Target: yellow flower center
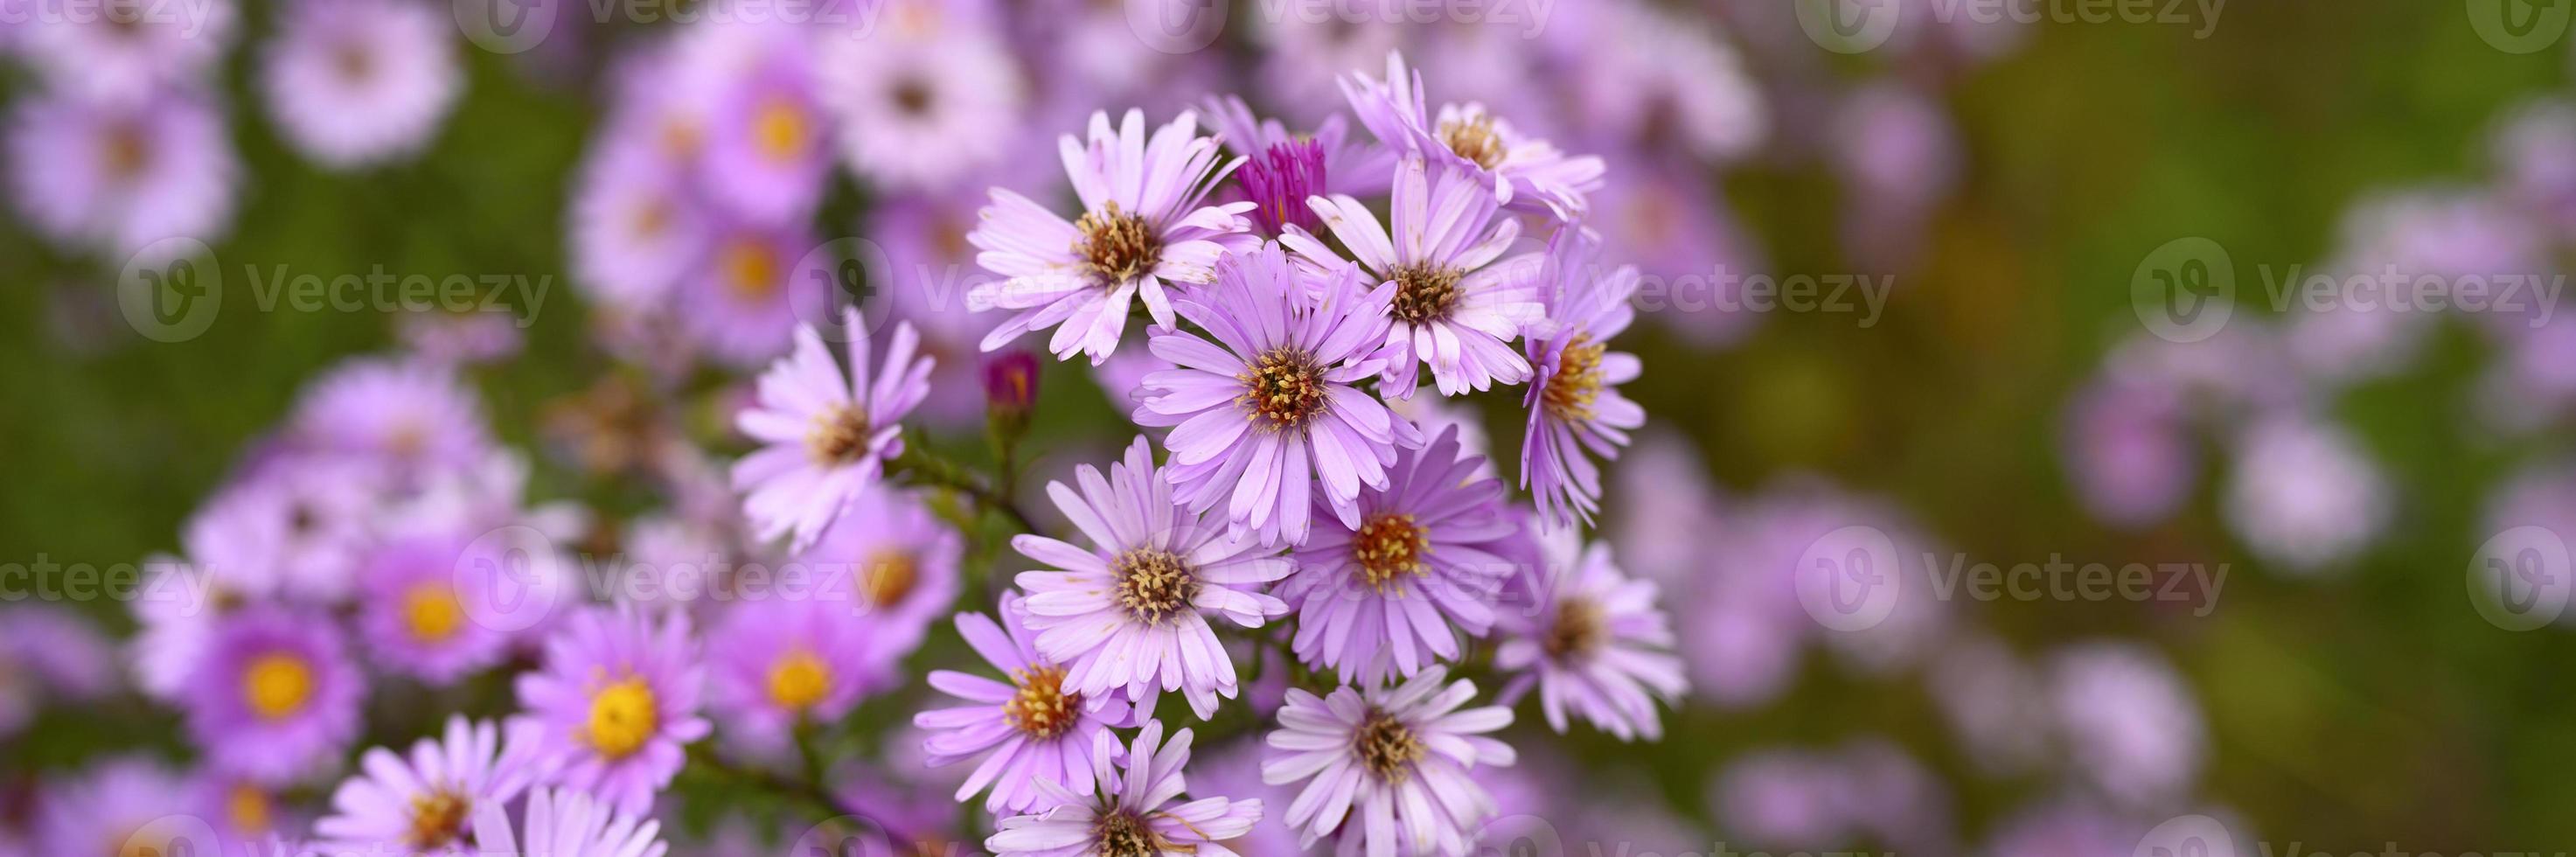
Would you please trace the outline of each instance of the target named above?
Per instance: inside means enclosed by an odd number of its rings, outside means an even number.
[[[1557,370],[1550,378],[1542,395],[1542,403],[1552,417],[1567,422],[1590,420],[1595,414],[1595,403],[1603,385],[1602,361],[1607,343],[1592,342],[1590,335],[1578,334],[1562,351]]]
[[[1401,783],[1410,775],[1413,764],[1425,755],[1426,747],[1410,728],[1381,709],[1371,709],[1354,735],[1354,750],[1366,768],[1382,782]]]
[[[1411,514],[1384,513],[1366,519],[1353,538],[1354,559],[1362,568],[1365,581],[1375,590],[1383,592],[1387,584],[1403,573],[1423,574],[1425,570],[1424,556],[1430,551],[1427,528],[1421,527]]]
[[[832,675],[828,666],[812,652],[798,647],[785,654],[768,670],[767,689],[772,701],[782,708],[800,712],[820,702],[830,689]]]
[[[451,587],[437,583],[422,583],[411,588],[403,595],[402,614],[406,628],[417,641],[437,644],[452,638],[462,626],[464,616],[461,604]]]
[[[782,162],[791,161],[801,156],[807,148],[810,124],[807,114],[801,106],[787,99],[772,99],[764,104],[753,117],[753,137],[755,148],[760,155],[772,161]]]
[[[1080,694],[1065,692],[1062,685],[1067,671],[1062,666],[1038,665],[1025,670],[1014,670],[1012,677],[1018,689],[1013,698],[1004,704],[1005,721],[1027,736],[1040,739],[1054,738],[1071,728],[1078,720],[1082,702]]]
[[[1150,548],[1135,548],[1121,554],[1112,562],[1111,569],[1116,578],[1117,601],[1131,617],[1147,625],[1158,625],[1185,608],[1197,593],[1200,584],[1195,574],[1180,557],[1167,551]]]
[[[1151,857],[1168,850],[1175,850],[1175,845],[1155,832],[1141,819],[1131,812],[1122,809],[1101,815],[1094,823],[1092,833],[1101,857]]]
[[[252,835],[263,834],[270,830],[273,822],[272,802],[267,794],[259,788],[245,784],[236,784],[227,791],[225,805],[227,815],[233,827],[238,831]]]
[[[310,699],[314,684],[311,665],[300,656],[289,653],[269,653],[253,659],[244,673],[243,684],[246,700],[254,713],[264,720],[279,720],[290,716],[301,710]]]
[[[1301,428],[1326,406],[1327,396],[1322,370],[1308,353],[1299,349],[1281,346],[1259,355],[1236,379],[1245,386],[1245,391],[1237,400],[1250,410],[1256,428],[1272,431]]]
[[[651,688],[640,678],[629,678],[603,687],[594,695],[588,722],[576,737],[610,759],[620,759],[637,751],[655,732],[658,726],[657,704]]]
[[[746,302],[760,302],[770,297],[780,288],[779,275],[781,267],[777,253],[766,243],[747,239],[733,242],[725,250],[723,269],[727,284],[734,295]]]
[[[915,557],[908,551],[888,549],[875,552],[861,570],[861,590],[871,606],[882,609],[891,607],[901,602],[915,587],[919,575]]]
[[[1483,169],[1492,169],[1503,161],[1506,153],[1502,142],[1496,133],[1491,117],[1480,115],[1463,121],[1454,119],[1442,122],[1437,130],[1441,140],[1454,154],[1473,162]]]
[[[1390,277],[1397,285],[1390,307],[1390,314],[1397,320],[1416,324],[1446,318],[1461,294],[1459,286],[1465,272],[1424,263],[1400,266],[1392,271]]]
[[[1080,236],[1074,250],[1100,280],[1103,287],[1110,287],[1133,279],[1154,269],[1159,263],[1162,246],[1161,238],[1141,215],[1121,213],[1114,201],[1100,211],[1084,213],[1075,223]]]

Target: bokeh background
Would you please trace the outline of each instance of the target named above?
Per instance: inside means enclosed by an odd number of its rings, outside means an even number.
[[[1625,744],[1585,730],[1548,742],[1585,791],[1624,795],[1614,826],[1649,851],[1866,848],[1927,853],[2125,854],[2149,826],[2187,812],[2223,818],[2243,842],[2338,853],[2560,850],[2576,844],[2576,704],[2568,629],[2507,630],[2472,603],[2480,545],[2508,524],[2568,520],[2565,396],[2540,328],[2451,315],[2345,329],[2260,303],[2261,266],[2353,269],[2400,257],[2409,270],[2555,272],[2576,133],[2548,137],[2550,101],[2569,95],[2569,40],[2531,46],[2484,35],[2480,18],[2518,2],[2238,2],[2177,22],[2080,20],[2061,7],[2030,24],[1941,21],[1917,3],[1888,42],[1846,54],[1809,37],[1796,2],[1564,0],[1538,39],[1496,38],[1453,23],[1274,29],[1246,2],[1210,49],[1178,56],[1129,42],[1136,81],[1085,80],[1058,51],[1118,52],[1118,4],[1005,3],[994,21],[1026,67],[1030,153],[1094,108],[1167,110],[1231,91],[1300,125],[1339,99],[1327,81],[1407,49],[1440,99],[1482,97],[1566,147],[1610,161],[1605,228],[1643,264],[1747,273],[1892,276],[1882,311],[1647,312],[1622,344],[1643,356],[1651,429],[1614,476],[1603,532],[1665,589],[1697,683],[1656,744]],[[235,211],[207,241],[229,279],[251,264],[312,272],[520,273],[553,277],[543,304],[492,353],[458,357],[500,439],[534,460],[530,497],[573,501],[613,522],[669,502],[619,456],[616,420],[633,415],[730,456],[722,415],[745,373],[716,365],[648,369],[604,341],[616,312],[577,276],[569,225],[585,155],[608,130],[618,64],[677,25],[570,16],[534,51],[498,53],[454,31],[462,94],[415,158],[351,171],[326,169],[285,139],[255,80],[286,7],[252,0],[209,75],[240,169]],[[18,207],[0,231],[0,562],[129,563],[176,549],[182,524],[294,407],[307,382],[350,356],[398,352],[479,320],[245,308],[243,289],[203,334],[172,344],[141,337],[120,312],[116,285],[131,253],[50,237]],[[1945,562],[2224,563],[2224,587],[2193,603],[1942,600],[1893,654],[1848,644],[1801,613],[1745,608],[1733,586],[1839,524],[1875,525]],[[191,757],[173,714],[128,692],[66,703],[23,678],[8,687],[41,697],[29,722],[0,740],[0,819],[21,818],[45,780],[129,747]],[[2241,294],[2225,332],[2195,344],[2156,338],[2131,289],[2159,247],[2190,236],[2224,248]],[[1034,475],[1101,457],[1133,431],[1086,369],[1051,363],[1036,424]],[[870,236],[875,214],[901,196],[836,164],[815,221],[817,237]],[[1483,415],[1504,458],[1517,448],[1517,401],[1492,401]],[[16,61],[0,100],[19,107],[58,84]],[[66,605],[113,637],[134,627],[121,604]],[[1594,84],[1641,96],[1641,115],[1606,117]],[[1321,96],[1283,97],[1279,79],[1305,79]],[[1049,154],[1037,158],[1034,182],[1060,182]]]

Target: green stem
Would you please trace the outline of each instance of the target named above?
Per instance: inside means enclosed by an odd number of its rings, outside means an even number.
[[[956,491],[972,499],[984,510],[1002,514],[1025,532],[1041,534],[1042,528],[1010,498],[959,466],[929,452],[917,438],[907,439],[904,452],[892,463],[898,468],[908,473],[915,482]]]

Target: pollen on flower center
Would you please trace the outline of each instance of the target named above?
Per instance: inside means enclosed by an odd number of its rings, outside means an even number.
[[[1117,582],[1117,601],[1131,617],[1147,625],[1158,625],[1188,606],[1201,586],[1194,571],[1176,554],[1153,548],[1135,548],[1120,554],[1110,565]]]
[[[889,608],[899,603],[913,590],[918,578],[918,563],[911,552],[900,550],[881,550],[872,555],[860,570],[859,587],[870,606],[881,609]]]
[[[1248,416],[1260,421],[1257,427],[1269,430],[1300,428],[1324,408],[1327,398],[1322,371],[1309,353],[1298,349],[1283,347],[1265,352],[1256,357],[1237,378],[1246,387],[1239,399],[1250,411]]]
[[[1604,638],[1606,629],[1603,612],[1595,602],[1584,598],[1566,598],[1559,603],[1556,617],[1541,641],[1544,651],[1551,659],[1562,660],[1587,654],[1598,646]]]
[[[832,676],[829,667],[812,652],[799,648],[784,654],[768,671],[767,688],[771,701],[780,707],[792,711],[801,711],[821,701],[829,690]]]
[[[1603,385],[1602,360],[1607,343],[1593,342],[1589,336],[1579,334],[1562,351],[1558,367],[1548,380],[1542,395],[1543,404],[1551,416],[1562,421],[1578,421],[1592,419],[1595,403]]]
[[[1491,117],[1481,115],[1465,120],[1452,119],[1441,122],[1438,131],[1439,139],[1455,154],[1489,170],[1500,164],[1505,156],[1504,145],[1495,131]]]
[[[1371,709],[1354,735],[1353,749],[1370,772],[1383,782],[1393,784],[1402,782],[1409,777],[1413,764],[1425,755],[1426,747],[1410,728],[1382,709]]]
[[[932,88],[918,78],[906,77],[896,83],[892,90],[894,102],[903,113],[911,115],[920,115],[926,113],[932,102]]]
[[[414,797],[410,805],[411,822],[404,841],[414,850],[431,851],[460,842],[464,836],[472,805],[466,797],[450,789],[437,787],[427,793]]]
[[[807,436],[809,454],[818,464],[841,465],[855,462],[867,452],[872,428],[865,411],[852,405],[842,404],[816,417],[814,426]]]
[[[1446,318],[1460,297],[1459,285],[1465,272],[1423,263],[1400,266],[1389,277],[1397,284],[1389,312],[1396,320],[1412,323],[1422,323]]]
[[[757,240],[737,240],[724,250],[723,272],[726,285],[735,296],[747,302],[758,302],[766,299],[780,288],[779,277],[780,265],[775,250]]]
[[[302,709],[312,695],[314,681],[311,666],[302,656],[289,653],[270,653],[259,656],[250,662],[243,676],[245,697],[251,710],[262,719],[275,720],[287,717]]]
[[[121,181],[138,178],[149,164],[151,153],[149,138],[143,130],[130,122],[120,122],[107,129],[101,144],[103,166],[108,176]]]
[[[1136,278],[1152,270],[1159,264],[1162,247],[1161,238],[1142,215],[1122,213],[1114,201],[1100,211],[1086,212],[1075,222],[1080,235],[1075,251],[1104,286],[1113,286]]]
[[[802,107],[790,100],[779,98],[766,101],[753,117],[753,137],[756,149],[763,157],[776,162],[792,161],[803,153],[807,145],[808,119]]]
[[[438,583],[424,583],[412,587],[402,596],[402,614],[405,627],[415,640],[428,643],[442,642],[454,637],[462,625],[464,617],[462,607],[452,588]]]
[[[1365,580],[1372,589],[1383,592],[1387,584],[1404,573],[1421,574],[1426,570],[1423,558],[1430,550],[1428,532],[1411,514],[1384,513],[1367,518],[1352,539],[1354,560],[1361,566]]]
[[[1132,812],[1121,809],[1102,814],[1094,823],[1092,832],[1094,839],[1098,844],[1097,853],[1105,857],[1150,857],[1162,851],[1168,843]]]
[[[1063,681],[1067,672],[1064,667],[1048,664],[1013,671],[1013,679],[1018,691],[1003,707],[1006,722],[1025,735],[1040,739],[1054,738],[1071,728],[1078,719],[1083,697],[1063,690]]]
[[[256,835],[271,830],[274,815],[271,801],[267,793],[259,788],[248,784],[236,784],[226,791],[225,815],[235,829]]]
[[[613,760],[622,758],[639,750],[658,728],[657,704],[651,688],[640,678],[630,678],[602,687],[593,697],[588,722],[577,737],[603,755]]]

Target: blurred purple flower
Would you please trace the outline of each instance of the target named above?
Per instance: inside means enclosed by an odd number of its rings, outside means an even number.
[[[315,823],[314,831],[328,853],[370,853],[369,849],[392,847],[395,853],[428,857],[465,857],[476,853],[468,841],[474,818],[483,808],[507,805],[542,774],[526,755],[534,741],[524,720],[508,734],[491,721],[471,722],[461,715],[452,715],[440,736],[418,740],[407,757],[383,747],[371,748],[360,761],[361,774],[343,781],[331,795],[333,814]]]
[[[261,605],[223,618],[209,637],[203,662],[193,671],[183,702],[190,736],[212,765],[265,784],[285,784],[332,762],[357,733],[361,707],[366,694],[365,677],[349,659],[337,629],[325,616]]]
[[[8,138],[11,183],[19,208],[37,231],[60,243],[82,249],[94,248],[121,255],[137,252],[162,239],[180,237],[212,242],[227,232],[234,212],[239,168],[221,112],[208,97],[180,87],[130,101],[95,103],[62,94],[26,98],[13,113]]]
[[[541,737],[535,762],[557,773],[554,783],[600,796],[606,808],[631,816],[649,812],[656,792],[669,784],[685,762],[684,746],[707,736],[712,724],[698,713],[705,671],[686,616],[675,612],[657,619],[631,608],[590,607],[579,611],[546,642],[543,669],[517,675],[515,685],[521,706]]]
[[[735,463],[731,474],[734,488],[748,492],[743,511],[763,541],[792,533],[790,549],[798,552],[813,544],[859,496],[874,488],[883,474],[887,461],[903,451],[900,420],[926,397],[930,360],[913,358],[917,337],[908,324],[897,324],[881,373],[871,371],[871,341],[856,309],[845,312],[849,367],[846,375],[811,326],[796,329],[794,353],[772,365],[761,377],[758,404],[737,414],[736,425],[764,447]]]
[[[404,0],[294,0],[283,5],[280,29],[264,56],[261,83],[267,105],[288,142],[324,167],[344,170],[407,158],[428,144],[464,86],[463,73],[455,55],[455,23],[432,6]]]

